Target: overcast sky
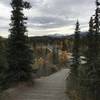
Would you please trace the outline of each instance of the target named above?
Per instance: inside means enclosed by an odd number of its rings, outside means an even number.
[[[32,6],[32,9],[24,11],[26,16],[28,17],[28,24],[27,24],[30,37],[31,36],[41,35],[56,34],[56,33],[63,34],[70,34],[74,32],[74,30],[75,24],[77,19],[79,19],[81,26],[81,31],[85,31],[88,30],[88,23],[91,16],[92,15],[94,14],[95,6],[95,0],[25,0],[30,2]],[[11,0],[0,0],[0,35],[3,36],[7,37],[9,33],[8,28],[9,30],[9,27],[11,11],[12,10],[9,4],[10,4]]]

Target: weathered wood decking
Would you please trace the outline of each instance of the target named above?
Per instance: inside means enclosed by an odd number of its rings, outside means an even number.
[[[67,96],[66,97],[65,88],[66,90],[65,85],[65,80],[69,72],[69,69],[62,69],[62,70],[50,76],[43,78],[37,79],[36,78],[35,83],[33,87],[18,88],[15,92],[14,90],[11,95],[7,100],[9,99],[10,100],[69,100]]]

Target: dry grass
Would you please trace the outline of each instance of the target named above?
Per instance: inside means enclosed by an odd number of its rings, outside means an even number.
[[[81,100],[81,98],[78,92],[79,91],[73,90],[72,91],[68,91],[66,92],[70,99],[73,100]]]

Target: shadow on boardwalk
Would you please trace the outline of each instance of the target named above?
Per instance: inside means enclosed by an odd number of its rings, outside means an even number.
[[[65,85],[65,83],[67,82],[65,82],[67,75],[68,77],[69,69],[62,69],[62,70],[50,76],[38,79],[35,80],[35,82],[34,86],[26,87],[22,86],[16,89],[10,89],[9,92],[8,97],[2,100],[69,100],[67,96],[66,97],[65,88],[66,90]]]

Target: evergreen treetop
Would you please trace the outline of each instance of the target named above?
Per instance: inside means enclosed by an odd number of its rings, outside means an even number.
[[[7,54],[8,62],[9,67],[6,73],[7,73],[5,81],[6,79],[8,80],[8,84],[17,82],[21,81],[25,81],[33,79],[32,78],[32,67],[33,57],[33,53],[31,49],[29,44],[28,37],[26,34],[27,30],[25,24],[28,24],[26,23],[27,17],[24,16],[23,10],[24,8],[27,9],[31,7],[30,4],[31,3],[25,2],[22,0],[12,0],[11,5],[13,10],[12,11],[10,27],[11,27],[10,30],[11,34],[9,35],[8,42]]]

